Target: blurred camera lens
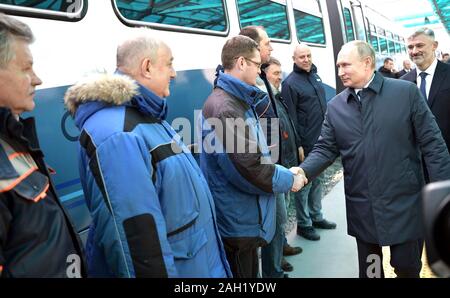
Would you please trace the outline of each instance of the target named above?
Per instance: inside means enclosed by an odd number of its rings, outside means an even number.
[[[442,277],[450,277],[450,180],[447,181],[431,183],[425,186],[422,193],[423,213],[423,220],[425,231],[425,239],[428,262],[431,268],[436,275]]]
[[[436,249],[438,253],[444,262],[450,267],[450,195],[444,200],[445,206],[441,210],[438,215],[434,228],[434,237],[435,241]]]

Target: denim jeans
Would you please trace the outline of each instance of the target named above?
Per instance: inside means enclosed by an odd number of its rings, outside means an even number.
[[[284,232],[285,230],[285,225],[287,222],[287,212],[285,202],[285,194],[277,194],[275,200],[276,198],[276,210],[275,233],[272,241],[261,249],[262,273],[262,278],[281,278],[284,276],[284,272],[281,268],[281,262],[283,255],[283,249],[285,238]]]
[[[312,222],[315,222],[323,220],[321,199],[322,201],[322,187],[323,173],[316,178],[308,183],[304,188],[295,194],[295,204],[297,220],[297,225],[302,228],[312,226]]]

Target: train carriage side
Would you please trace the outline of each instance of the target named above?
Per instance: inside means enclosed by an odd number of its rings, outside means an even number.
[[[37,39],[31,47],[35,62],[35,70],[44,82],[36,92],[36,109],[28,114],[36,117],[41,146],[46,155],[46,162],[57,171],[53,178],[61,200],[68,210],[84,242],[91,220],[85,203],[78,172],[77,151],[79,132],[64,107],[63,98],[66,89],[81,78],[97,72],[113,72],[115,68],[115,48],[118,40],[125,38],[139,26],[151,27],[154,35],[164,40],[172,48],[177,76],[171,87],[171,95],[168,99],[169,111],[169,121],[182,117],[189,120],[188,127],[175,125],[176,130],[191,131],[191,135],[184,140],[188,145],[194,138],[194,110],[199,110],[211,91],[216,67],[220,62],[220,51],[226,39],[237,34],[242,27],[249,25],[262,25],[267,29],[274,48],[273,55],[281,61],[285,75],[292,71],[292,53],[295,45],[303,41],[311,46],[315,63],[326,86],[328,100],[335,95],[336,82],[330,18],[325,0],[292,1],[288,0],[269,1],[229,0],[163,1],[149,9],[149,2],[124,0],[98,1],[76,0],[69,7],[64,0],[51,1],[0,1],[0,11],[17,16],[31,27]]]

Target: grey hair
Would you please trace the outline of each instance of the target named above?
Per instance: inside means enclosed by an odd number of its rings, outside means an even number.
[[[364,41],[359,40],[355,40],[347,43],[343,46],[351,46],[356,48],[358,53],[359,58],[362,59],[366,57],[371,57],[372,61],[371,65],[372,69],[375,69],[375,52],[372,46],[368,43]]]
[[[116,57],[117,61],[117,68],[130,72],[134,72],[138,69],[140,64],[143,59],[148,57],[152,63],[156,62],[158,55],[158,50],[162,47],[168,47],[165,43],[158,39],[151,36],[150,35],[151,30],[147,29],[140,29],[135,36],[127,39],[119,44],[117,48],[117,53]]]
[[[272,65],[276,65],[281,67],[281,62],[277,59],[274,57],[270,57],[269,61],[263,64],[261,67],[263,70],[268,70],[266,69]]]
[[[267,67],[274,64],[280,66],[281,66],[281,62],[277,59],[274,57],[270,57],[269,61],[264,64],[267,64]]]
[[[411,34],[408,38],[409,39],[414,38],[420,35],[424,35],[428,37],[433,41],[435,41],[435,34],[433,30],[429,28],[425,27],[418,29]]]
[[[28,25],[14,18],[8,16],[0,12],[0,68],[6,67],[11,60],[15,58],[15,54],[12,48],[12,44],[17,40],[22,40],[28,43],[32,43],[34,41],[34,37],[32,32]]]

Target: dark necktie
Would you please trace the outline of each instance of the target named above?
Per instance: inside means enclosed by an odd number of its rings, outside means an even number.
[[[422,72],[418,75],[421,77],[421,81],[420,90],[425,99],[427,100],[426,89],[426,81],[425,79],[428,74],[426,72]]]

